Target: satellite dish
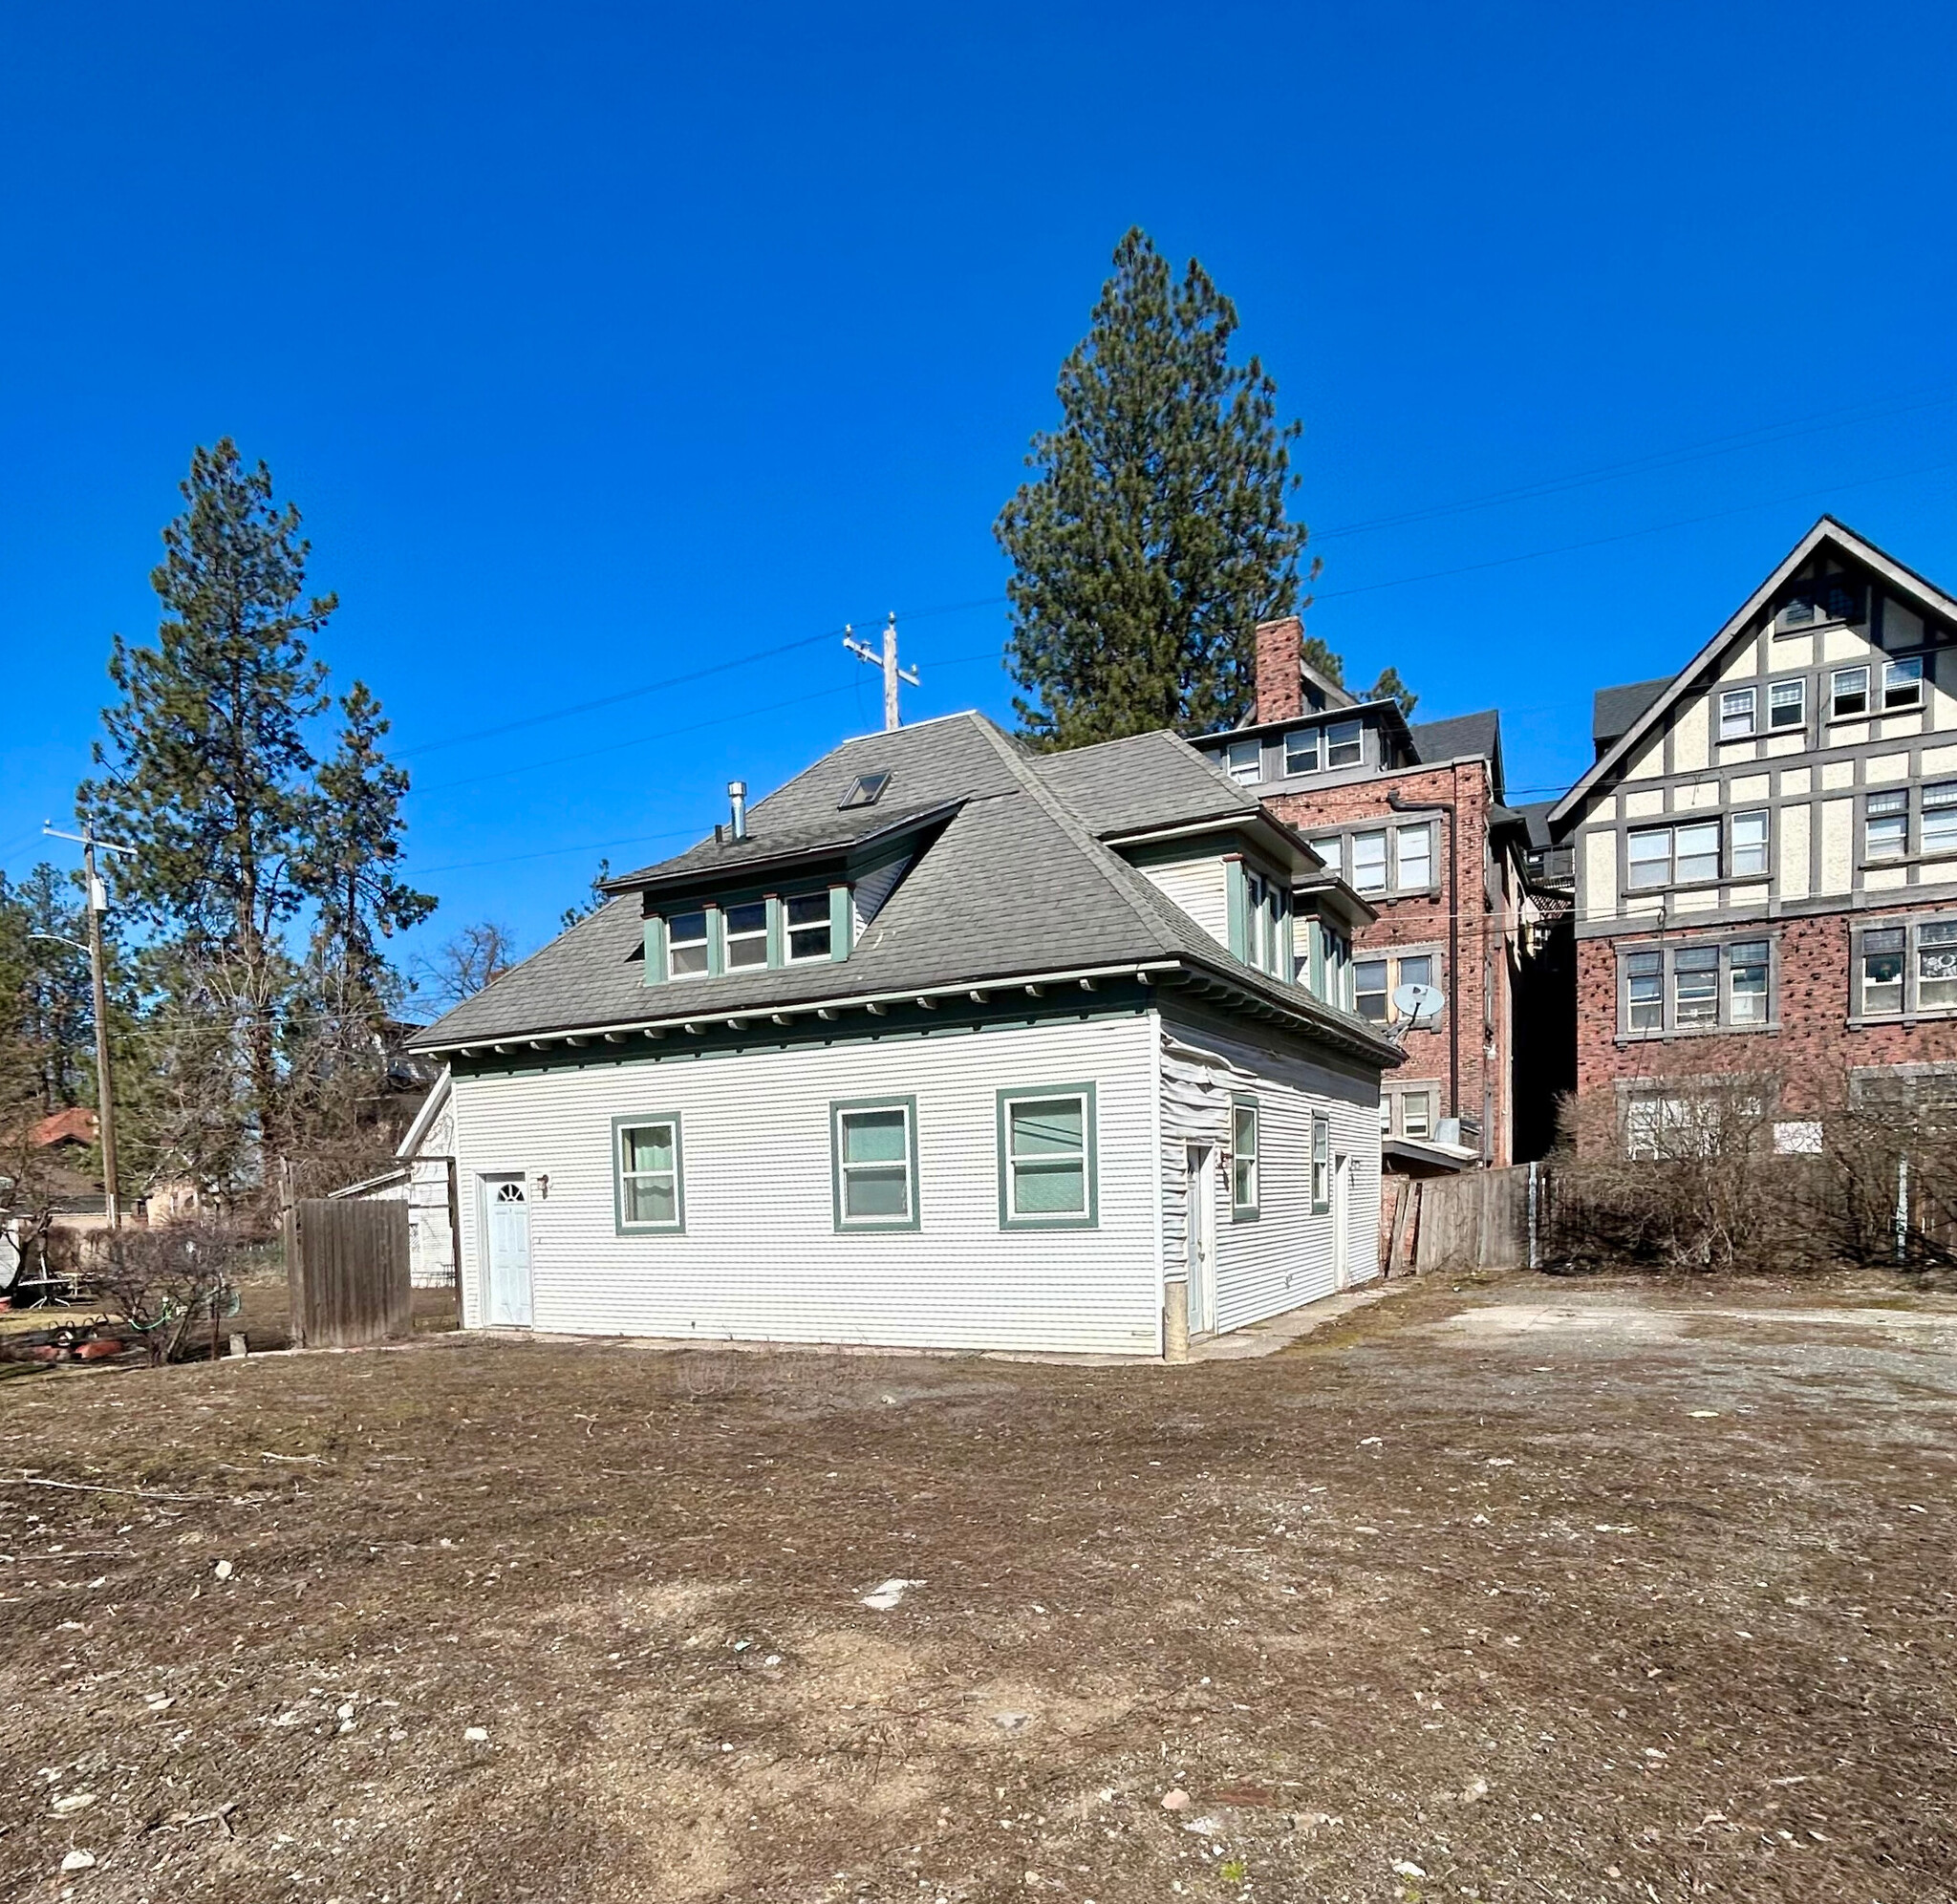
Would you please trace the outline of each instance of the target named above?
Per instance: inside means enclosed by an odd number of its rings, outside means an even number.
[[[1392,995],[1393,1005],[1409,1030],[1430,1026],[1437,1020],[1445,1003],[1444,995],[1438,988],[1429,985],[1410,983],[1398,987]]]

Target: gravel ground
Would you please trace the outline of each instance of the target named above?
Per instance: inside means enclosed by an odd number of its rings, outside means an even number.
[[[1955,1896],[1957,1304],[1883,1285],[1657,1287],[1512,1277],[1421,1285],[1264,1361],[1090,1370],[952,1358],[657,1351],[634,1344],[426,1339],[406,1350],[1,1380],[0,1893],[32,1899],[896,1900],[1821,1899],[1881,1904]]]

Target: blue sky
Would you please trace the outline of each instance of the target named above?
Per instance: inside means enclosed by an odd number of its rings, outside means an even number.
[[[320,653],[380,695],[412,774],[411,869],[443,901],[425,939],[494,916],[534,948],[605,852],[620,867],[677,851],[720,817],[730,775],[763,791],[880,715],[876,679],[835,638],[895,609],[924,683],[906,712],[1010,711],[994,521],[1127,225],[1213,271],[1304,431],[1297,504],[1326,565],[1310,623],[1366,681],[1390,660],[1422,695],[1422,717],[1502,707],[1513,798],[1547,797],[1584,764],[1592,689],[1674,669],[1825,508],[1947,586],[1957,582],[1957,168],[1942,120],[1957,38],[1949,9],[1776,7],[1169,7],[968,8],[12,8],[0,25],[5,297],[0,306],[0,637],[9,681],[0,867],[23,870],[86,769],[111,633],[154,634],[148,573],[193,445],[230,432],[306,514],[317,582],[343,598]]]

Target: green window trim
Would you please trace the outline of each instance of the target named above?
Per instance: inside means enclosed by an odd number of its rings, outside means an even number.
[[[997,1093],[996,1130],[1000,1226],[1006,1230],[1043,1230],[1098,1228],[1098,1118],[1096,1086],[1092,1081],[1000,1088]],[[1031,1160],[1015,1156],[1011,1146],[1010,1107],[1016,1104],[1046,1102],[1070,1099],[1082,1101],[1083,1146],[1080,1152],[1084,1181],[1084,1209],[1049,1213],[1019,1212],[1014,1209],[1015,1165],[1024,1166]],[[1068,1153],[1045,1153],[1055,1160]]]
[[[770,893],[765,896],[767,933],[767,965],[769,969],[780,969],[786,961],[784,899],[780,894]]]
[[[1331,1172],[1330,1120],[1323,1115],[1314,1114],[1311,1124],[1311,1213],[1318,1215],[1328,1214],[1331,1207],[1330,1188]]]
[[[667,982],[669,976],[667,959],[665,920],[662,914],[645,919],[643,932],[644,953],[643,983],[649,986]]]
[[[1225,859],[1225,866],[1229,952],[1240,962],[1248,963],[1249,940],[1247,877],[1244,864],[1240,856],[1233,855]]]
[[[830,887],[831,960],[839,962],[848,958],[852,949],[853,926],[853,910],[852,888],[847,883]]]
[[[614,1231],[619,1236],[677,1235],[685,1233],[683,1135],[681,1115],[677,1111],[636,1113],[613,1117],[611,1122],[611,1169],[614,1201]],[[674,1216],[671,1221],[628,1219],[627,1212],[625,1133],[661,1125],[670,1126],[672,1133]],[[664,1174],[647,1171],[631,1173],[634,1175]]]
[[[1239,1093],[1233,1094],[1231,1162],[1233,1221],[1256,1221],[1260,1215],[1261,1162],[1261,1124],[1260,1102],[1256,1095]],[[1248,1119],[1249,1141],[1247,1152],[1242,1139]]]
[[[868,1234],[913,1231],[921,1230],[921,1181],[918,1151],[918,1124],[915,1095],[888,1095],[829,1102],[828,1115],[831,1145],[832,1209],[833,1228],[838,1234]],[[890,1159],[846,1160],[845,1120],[853,1113],[902,1112],[906,1135],[902,1160],[906,1170],[907,1215],[900,1217],[886,1215],[852,1217],[846,1214],[846,1162],[866,1172],[889,1169]]]

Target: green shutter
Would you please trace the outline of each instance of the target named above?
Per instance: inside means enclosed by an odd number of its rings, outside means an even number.
[[[718,906],[706,907],[708,975],[714,977],[721,976],[725,971],[724,954],[724,923],[721,909]]]
[[[851,888],[847,885],[835,885],[830,889],[831,960],[841,961],[848,958],[852,949],[853,909]]]
[[[656,915],[644,922],[644,969],[643,981],[647,986],[667,982],[669,975],[665,924],[663,917]]]
[[[768,894],[765,901],[767,911],[767,963],[770,968],[779,968],[786,962],[784,905],[780,895]]]

